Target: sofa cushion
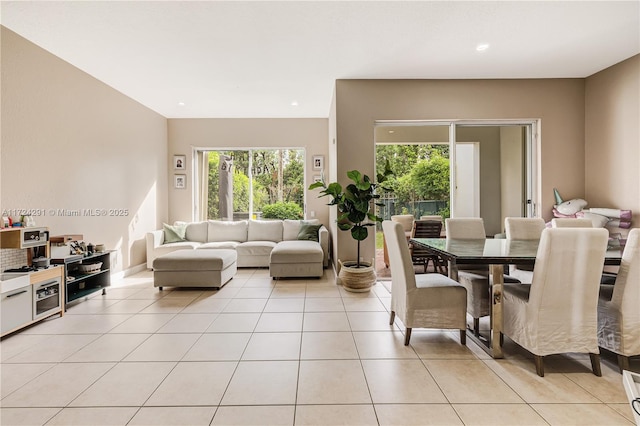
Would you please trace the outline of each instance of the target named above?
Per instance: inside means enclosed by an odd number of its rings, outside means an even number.
[[[269,256],[272,250],[273,250],[277,243],[270,241],[250,241],[239,244],[236,248],[239,257],[254,256]]]
[[[302,224],[299,232],[297,238],[299,240],[306,240],[318,242],[319,240],[319,230],[322,225]]]
[[[215,251],[199,250],[194,250],[186,251],[182,250],[166,254],[155,259],[153,263],[154,271],[197,271],[201,270],[214,271],[220,271],[237,262],[237,253],[232,250],[219,250]]]
[[[243,242],[247,241],[247,226],[248,222],[246,220],[238,221],[224,221],[210,220],[208,223],[208,242],[225,242],[230,241]]]
[[[204,220],[203,222],[197,222],[187,223],[186,228],[186,232],[185,236],[187,241],[193,241],[203,243],[207,241],[207,224]],[[175,223],[180,223],[179,221]]]
[[[173,243],[185,241],[186,224],[181,224],[173,225],[163,224],[164,240],[163,244]]]
[[[248,241],[265,241],[278,242],[282,241],[283,233],[283,222],[280,220],[266,221],[268,220],[249,220],[248,233]]]
[[[223,241],[219,242],[211,242],[205,243],[196,248],[200,249],[231,249],[235,250],[236,248],[240,243],[235,241]]]
[[[283,241],[297,240],[299,231],[302,224],[309,224],[316,225],[320,224],[319,219],[303,220],[297,220],[285,219],[283,222]]]
[[[319,244],[309,241],[284,241],[276,245],[277,246],[271,251],[270,263],[278,264],[281,263],[287,264],[302,263],[317,263],[322,264],[323,260],[323,251]]]

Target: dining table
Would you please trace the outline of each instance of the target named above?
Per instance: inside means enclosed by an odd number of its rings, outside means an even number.
[[[433,253],[448,261],[448,271],[449,277],[457,281],[458,277],[457,264],[489,265],[489,276],[491,308],[489,326],[489,334],[477,336],[467,328],[467,336],[494,358],[503,358],[503,354],[500,336],[502,331],[503,317],[503,309],[504,265],[534,265],[536,258],[539,240],[523,240],[490,238],[484,239],[411,238],[410,242]],[[619,246],[607,248],[603,265],[620,265],[623,250]]]

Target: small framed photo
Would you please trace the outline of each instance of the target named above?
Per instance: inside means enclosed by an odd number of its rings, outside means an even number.
[[[174,188],[177,189],[185,189],[186,187],[186,175],[184,174],[175,174],[174,177]]]
[[[322,176],[320,175],[313,175],[313,183],[320,182],[322,181]]]
[[[175,170],[186,170],[186,156],[184,155],[174,155],[173,158],[173,166]]]
[[[313,170],[323,170],[324,168],[324,157],[319,155],[317,155],[312,157],[313,165]]]

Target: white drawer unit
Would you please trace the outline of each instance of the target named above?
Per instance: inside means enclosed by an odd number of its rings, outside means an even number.
[[[63,299],[64,301],[63,267],[55,266],[35,271],[25,272],[13,272],[0,274],[0,319],[0,337],[4,337],[32,324],[56,314],[63,316],[64,312]]]
[[[33,294],[32,285],[27,281],[27,285],[11,290],[2,293],[0,302],[1,316],[1,325],[0,329],[1,335],[18,328],[32,321],[33,317],[32,308]]]

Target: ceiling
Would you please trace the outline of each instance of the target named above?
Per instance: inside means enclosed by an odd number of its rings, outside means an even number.
[[[640,0],[627,1],[407,1],[314,1],[255,1],[199,1],[115,1],[1,2],[1,24],[167,118],[230,117],[328,117],[335,79],[583,78],[640,52]],[[488,43],[490,48],[480,52],[475,49],[479,44]]]

